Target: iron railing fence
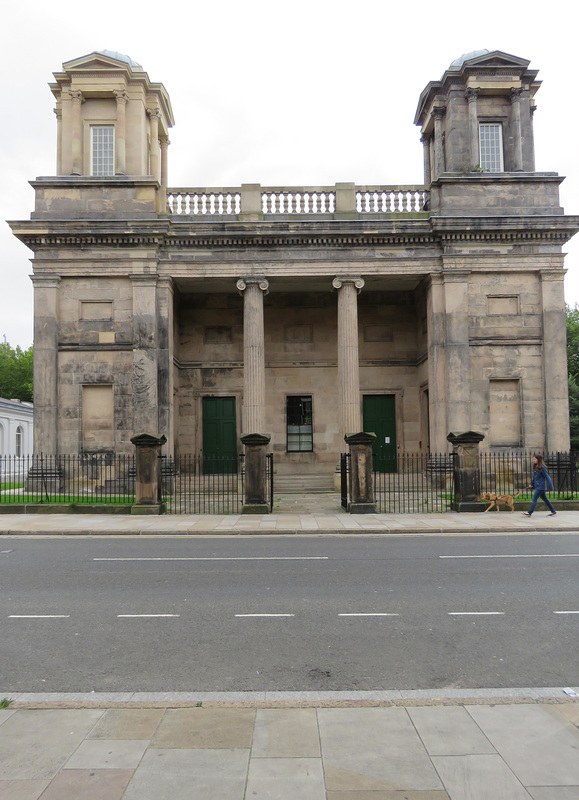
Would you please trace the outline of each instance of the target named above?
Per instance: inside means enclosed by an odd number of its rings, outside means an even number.
[[[485,451],[480,454],[480,478],[481,494],[488,493],[517,496],[522,499],[530,499],[532,492],[528,487],[531,482],[533,473],[533,452],[521,450],[506,450],[502,452]],[[560,500],[568,499],[572,500],[579,497],[579,481],[578,477],[579,453],[571,452],[544,453],[544,460],[555,486],[551,496]]]
[[[444,512],[451,511],[454,495],[453,456],[449,454],[401,453],[391,457],[373,456],[374,495],[377,513],[417,513]],[[350,501],[349,486],[350,454],[344,453],[341,457],[341,505],[346,510]]]
[[[168,514],[236,514],[241,513],[245,497],[245,480],[244,455],[222,456],[209,456],[201,454],[185,454],[176,458],[172,463],[172,467],[163,472],[163,497]],[[273,507],[273,454],[269,453],[266,457],[266,497],[271,511]]]
[[[452,454],[399,453],[392,457],[373,456],[374,482],[375,499],[378,513],[421,513],[444,512],[452,510],[454,494],[453,459]]]
[[[134,455],[106,453],[83,453],[71,455],[36,455],[19,458],[12,456],[0,456],[0,504],[133,504],[135,496],[135,464]]]

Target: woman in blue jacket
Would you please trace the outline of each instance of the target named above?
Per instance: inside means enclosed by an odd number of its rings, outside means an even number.
[[[546,505],[550,512],[547,516],[553,516],[557,514],[546,494],[547,487],[551,492],[554,488],[553,482],[541,455],[534,455],[533,458],[534,471],[532,481],[528,488],[534,488],[531,507],[528,512],[522,512],[524,516],[530,517],[535,509],[540,497]]]

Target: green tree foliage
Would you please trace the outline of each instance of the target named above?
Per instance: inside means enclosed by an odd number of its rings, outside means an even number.
[[[570,423],[571,448],[575,451],[579,451],[579,309],[576,304],[574,308],[566,307],[567,349],[568,372],[569,388]]]
[[[32,402],[33,398],[33,347],[23,351],[18,345],[13,349],[9,343],[0,343],[0,397]]]

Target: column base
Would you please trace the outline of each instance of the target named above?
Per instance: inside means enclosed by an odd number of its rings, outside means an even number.
[[[351,502],[348,507],[349,513],[354,514],[362,514],[377,513],[377,508],[376,503],[364,502]]]
[[[263,503],[259,503],[255,504],[244,504],[241,513],[244,514],[270,514],[270,509],[269,504]]]
[[[482,512],[486,511],[488,504],[478,501],[460,501],[460,502],[453,504],[453,509],[451,510],[461,513],[475,513]]]
[[[136,504],[132,505],[131,510],[131,515],[160,515],[165,513],[166,508],[164,502],[159,504]]]

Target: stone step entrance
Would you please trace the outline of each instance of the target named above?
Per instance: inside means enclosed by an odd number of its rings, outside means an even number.
[[[300,475],[292,474],[274,474],[274,494],[309,494],[330,493],[335,492],[334,474],[309,474],[305,473]]]

